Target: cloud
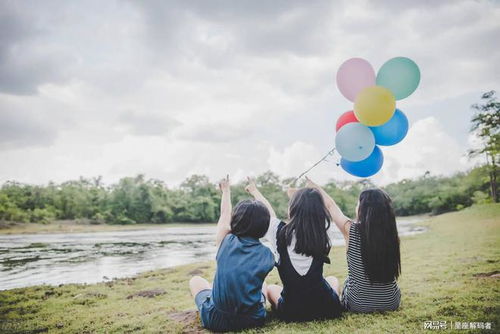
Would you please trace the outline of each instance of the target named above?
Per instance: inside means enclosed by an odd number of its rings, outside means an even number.
[[[269,156],[267,161],[270,170],[285,177],[297,177],[303,172],[311,167],[325,155],[325,153],[318,150],[318,148],[313,145],[304,142],[298,141],[281,150],[271,147],[269,150]],[[325,182],[333,178],[340,179],[343,177],[338,172],[337,159],[333,156],[313,169],[307,174],[312,178],[318,182]]]
[[[384,164],[380,172],[372,177],[375,182],[382,185],[398,180],[422,176],[427,170],[433,175],[448,176],[459,171],[464,171],[473,166],[478,160],[471,160],[466,156],[464,147],[460,146],[454,139],[445,132],[442,126],[435,117],[428,117],[414,123],[409,130],[407,137],[400,143],[396,145],[382,148],[384,156]],[[268,161],[270,169],[279,174],[288,177],[295,177],[310,167],[324,156],[326,152],[321,152],[313,145],[303,142],[295,142],[280,151],[271,146]],[[321,182],[326,182],[330,180],[359,180],[359,178],[350,175],[343,171],[337,164],[341,157],[336,154],[332,157],[328,157],[326,162],[322,162],[308,174]],[[471,135],[470,139],[471,145],[477,145],[477,140]]]
[[[5,150],[5,149],[22,148],[28,146],[44,146],[53,144],[57,136],[54,128],[45,122],[43,120],[36,112],[22,113],[11,110],[3,110],[0,114],[0,149]]]
[[[380,173],[374,179],[378,182],[385,184],[395,180],[418,177],[423,175],[427,170],[433,175],[441,175],[448,176],[459,171],[464,171],[473,166],[475,161],[469,160],[466,154],[466,148],[458,144],[457,141],[447,134],[436,118],[432,116],[415,122],[410,128],[407,137],[400,143],[396,145],[387,147],[382,147],[384,155],[384,165]]]
[[[37,19],[27,13],[27,8],[22,8],[18,2],[0,2],[0,91],[12,94],[28,95],[35,94],[39,85],[50,82],[59,82],[68,78],[67,65],[73,60],[57,50],[46,48],[46,43],[41,43],[40,39],[43,35],[43,31],[32,23]]]
[[[207,142],[216,143],[239,140],[249,139],[252,133],[252,129],[245,127],[240,127],[233,124],[222,122],[199,122],[195,123],[187,124],[179,129],[175,134],[177,139],[185,140]]]
[[[142,136],[163,136],[170,132],[174,128],[180,125],[178,121],[165,115],[146,113],[127,111],[120,114],[119,119],[120,124],[124,125],[129,130],[131,134]]]
[[[68,110],[64,109],[62,104],[57,102],[40,97],[9,96],[0,94],[0,151],[15,150],[22,150],[29,147],[47,147],[51,145],[56,144],[58,136],[61,130],[72,128],[72,119],[65,114]]]
[[[294,176],[317,160],[332,147],[336,117],[353,106],[335,88],[335,72],[342,62],[351,57],[364,57],[377,69],[391,57],[402,55],[415,59],[422,71],[421,85],[414,95],[397,103],[414,125],[407,139],[396,147],[384,149],[387,159],[378,181],[387,182],[423,174],[428,168],[434,174],[466,169],[461,154],[466,151],[471,104],[477,101],[481,92],[500,86],[500,49],[494,41],[500,32],[500,5],[491,1],[378,1],[209,1],[101,1],[71,2],[56,0],[42,3],[29,1],[5,1],[0,4],[0,116],[3,120],[0,151],[0,180],[12,178],[30,182],[61,181],[81,175],[102,175],[111,182],[122,176],[143,172],[176,184],[190,173],[205,173],[215,180],[228,172],[236,177],[263,172],[270,168],[283,176]],[[337,157],[311,171],[320,180],[351,178],[335,165]],[[436,151],[436,145],[449,145],[444,155]],[[413,131],[424,138],[414,138]]]
[[[263,56],[273,56],[284,53],[303,54],[317,54],[328,48],[326,31],[322,28],[336,11],[332,3],[327,1],[288,1],[282,0],[266,3],[247,0],[235,2],[226,0],[206,2],[198,1],[193,2],[179,1],[156,1],[134,2],[142,11],[150,40],[153,48],[166,51],[172,54],[180,54],[202,60],[213,59],[214,51],[220,56],[230,56],[239,53]]]

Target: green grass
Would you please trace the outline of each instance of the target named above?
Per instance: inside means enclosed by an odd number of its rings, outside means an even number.
[[[404,333],[429,332],[423,329],[423,321],[450,321],[473,322],[491,322],[493,327],[490,333],[498,332],[500,308],[499,278],[475,277],[481,273],[488,273],[500,270],[500,204],[476,206],[462,211],[434,217],[422,223],[430,229],[426,233],[402,239],[402,266],[403,272],[400,282],[402,293],[402,304],[399,311],[373,314],[346,314],[342,319],[294,324],[286,324],[277,320],[272,313],[265,327],[247,333],[354,333]],[[59,287],[42,286],[9,290],[0,292],[0,333],[28,333],[51,332],[72,333],[175,332],[198,332],[197,320],[176,321],[171,319],[171,314],[194,309],[194,304],[188,290],[187,283],[192,274],[200,274],[211,279],[214,272],[214,262],[196,264],[144,273],[134,278],[117,280],[113,282],[89,285],[66,285]],[[336,275],[342,282],[346,276],[345,248],[337,247],[331,252],[332,264],[325,266],[325,275]],[[137,297],[126,299],[132,293],[149,289],[163,289],[166,293],[151,298]],[[272,284],[280,282],[274,269],[267,281]]]

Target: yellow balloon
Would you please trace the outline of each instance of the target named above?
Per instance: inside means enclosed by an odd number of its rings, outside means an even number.
[[[356,97],[354,107],[354,113],[359,122],[367,126],[378,126],[383,124],[390,120],[394,113],[396,104],[394,95],[386,88],[379,86],[371,86],[363,89]]]

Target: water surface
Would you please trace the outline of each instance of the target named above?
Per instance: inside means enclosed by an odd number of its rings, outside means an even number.
[[[0,235],[0,290],[43,284],[55,285],[65,283],[94,283],[120,277],[127,277],[145,271],[214,259],[216,250],[214,244],[215,226],[191,227],[164,227],[152,229],[105,232],[72,233]],[[415,217],[398,218],[398,229],[401,236],[424,232],[425,228],[414,225],[423,218]],[[344,241],[340,233],[336,233],[333,245],[342,245]]]

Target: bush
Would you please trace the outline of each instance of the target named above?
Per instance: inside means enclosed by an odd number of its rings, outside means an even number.
[[[476,191],[473,193],[472,200],[475,204],[483,204],[490,203],[491,201],[491,199],[488,194],[485,193],[481,191]]]
[[[7,221],[24,222],[29,222],[30,220],[29,213],[25,212],[18,208],[14,206],[13,206],[5,208],[6,207],[0,207],[0,219],[3,220]]]
[[[101,213],[98,212],[93,215],[90,222],[92,223],[90,224],[102,224],[106,222],[105,218],[105,214]]]
[[[124,215],[121,215],[115,218],[110,222],[113,224],[118,224],[125,225],[136,224],[136,221],[133,220],[129,218]]]
[[[161,208],[154,212],[152,217],[151,220],[152,223],[157,224],[166,223],[171,221],[173,215],[172,211],[168,208]]]
[[[33,223],[39,223],[46,224],[48,223],[55,218],[55,216],[53,212],[52,212],[48,209],[44,209],[34,208],[36,209],[32,210],[29,216],[29,221]]]

